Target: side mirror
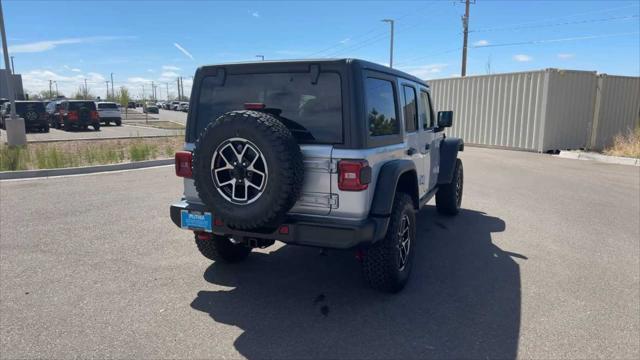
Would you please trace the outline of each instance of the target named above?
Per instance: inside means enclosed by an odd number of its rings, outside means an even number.
[[[452,126],[453,118],[453,111],[439,111],[438,113],[437,120],[437,124],[439,128],[451,127]]]

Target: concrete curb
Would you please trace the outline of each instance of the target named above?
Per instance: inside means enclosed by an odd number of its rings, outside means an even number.
[[[46,177],[72,175],[124,170],[136,169],[174,164],[174,159],[159,159],[153,160],[135,162],[114,164],[93,166],[55,169],[29,170],[19,171],[8,171],[0,172],[0,180],[19,179]]]
[[[595,153],[575,151],[561,151],[560,154],[556,155],[557,157],[570,159],[585,160],[599,161],[600,162],[625,165],[640,166],[640,159],[624,157],[611,156]]]

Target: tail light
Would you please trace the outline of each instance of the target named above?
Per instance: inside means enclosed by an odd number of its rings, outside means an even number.
[[[97,111],[91,111],[91,119],[94,120],[99,118],[99,115]]]
[[[68,120],[73,121],[77,121],[79,118],[78,113],[75,111],[69,111],[67,114],[67,116]]]
[[[367,189],[368,185],[371,181],[371,169],[366,160],[342,160],[338,162],[338,168],[339,172],[338,177],[338,189],[345,191],[361,191]]]
[[[192,178],[192,153],[188,151],[179,151],[175,153],[175,171],[177,176],[179,177]]]

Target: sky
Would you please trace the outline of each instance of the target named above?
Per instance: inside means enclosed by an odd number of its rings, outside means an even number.
[[[50,80],[56,81],[61,92],[67,95],[74,93],[86,78],[91,93],[105,97],[106,83],[113,72],[115,88],[126,85],[134,96],[149,95],[151,84],[160,85],[157,91],[160,98],[176,95],[176,78],[182,75],[186,94],[190,93],[192,78],[198,66],[229,62],[258,60],[257,55],[263,55],[266,60],[352,57],[389,65],[390,26],[381,19],[395,19],[394,67],[425,79],[455,77],[460,75],[464,4],[454,0],[432,1],[324,1],[236,2],[204,1],[48,1],[2,0],[10,55],[14,56],[15,71],[22,75],[25,89],[32,93],[48,89]],[[467,76],[555,68],[593,71],[618,75],[640,76],[640,1],[515,1],[477,0],[470,8]]]

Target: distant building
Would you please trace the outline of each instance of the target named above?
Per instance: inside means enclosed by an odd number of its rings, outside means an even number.
[[[21,74],[13,74],[13,84],[16,94],[16,100],[24,100],[25,98],[24,90],[22,80]],[[7,71],[4,69],[0,69],[0,98],[9,98],[7,87],[8,75]]]

